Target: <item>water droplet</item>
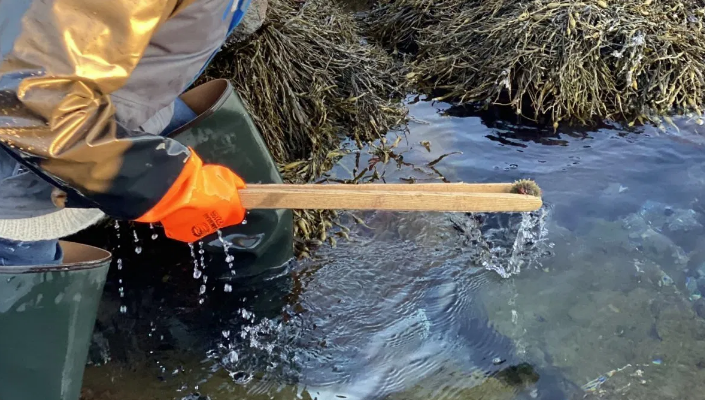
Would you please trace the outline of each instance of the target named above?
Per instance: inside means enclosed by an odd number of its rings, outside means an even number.
[[[207,275],[203,275],[203,282],[204,284],[207,283],[208,277]]]
[[[224,291],[227,292],[232,292],[232,287],[231,285],[226,283],[224,286]]]
[[[193,274],[193,278],[195,279],[199,279],[201,277],[202,273],[199,269],[195,268]]]
[[[202,295],[206,292],[206,287],[205,285],[201,285],[199,290],[199,294]]]
[[[139,242],[139,240],[136,230],[133,230],[134,241],[135,243]]]
[[[204,303],[204,299],[202,298],[200,299],[199,300],[199,304],[203,304]]]
[[[135,246],[135,253],[137,254],[141,254],[142,250],[142,247],[141,246],[137,246],[136,248]]]
[[[149,224],[149,228],[152,232],[152,240],[158,240],[156,239],[160,236],[154,230],[154,224]]]
[[[230,335],[230,331],[228,330],[224,330],[223,329],[222,334],[224,338],[228,338]]]
[[[125,313],[127,312],[127,307],[124,305],[123,304],[120,308],[120,312],[124,314]]]
[[[224,357],[223,361],[226,363],[232,364],[236,364],[239,360],[239,357],[237,353],[233,350],[229,352],[228,355]]]
[[[114,226],[117,231],[120,227],[119,223],[116,219],[114,222]]]
[[[246,225],[247,224],[247,220],[246,219],[241,222],[242,225]]]
[[[224,252],[226,255],[226,261],[230,270],[232,275],[236,274],[234,270],[233,271],[233,266],[234,256],[230,255],[228,250],[230,246],[229,245],[225,240],[222,235],[222,231],[218,230],[218,235],[219,239],[223,246]]]
[[[119,258],[117,260],[117,266],[118,270],[122,270],[122,260],[123,259]]]

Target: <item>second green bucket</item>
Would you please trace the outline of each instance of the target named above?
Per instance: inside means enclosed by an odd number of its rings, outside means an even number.
[[[64,265],[20,267],[0,267],[0,400],[79,400],[82,380],[97,312],[111,259],[109,252],[93,247],[75,243],[61,242],[64,255]]]

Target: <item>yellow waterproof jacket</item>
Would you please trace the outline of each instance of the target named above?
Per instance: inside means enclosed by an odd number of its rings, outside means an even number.
[[[156,205],[178,177],[190,155],[189,149],[177,142],[140,128],[146,121],[169,105],[193,82],[220,47],[244,13],[250,0],[0,0],[0,151],[5,150],[32,171],[69,194],[68,206],[98,208],[112,217],[135,220]]]

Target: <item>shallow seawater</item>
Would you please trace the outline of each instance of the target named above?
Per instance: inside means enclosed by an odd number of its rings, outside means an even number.
[[[545,209],[531,215],[477,215],[433,213],[368,212],[342,216],[352,231],[338,234],[337,246],[323,245],[311,260],[292,265],[293,282],[281,318],[263,318],[242,304],[238,290],[219,295],[219,310],[233,308],[226,316],[212,312],[208,302],[198,305],[201,280],[192,279],[192,261],[187,259],[172,275],[183,275],[192,296],[178,303],[154,300],[170,294],[169,278],[157,279],[150,289],[128,294],[131,312],[100,317],[92,355],[95,365],[88,365],[84,383],[86,399],[454,399],[702,399],[705,392],[705,299],[699,298],[705,289],[705,147],[700,125],[682,118],[664,131],[642,127],[629,132],[608,125],[592,130],[541,130],[484,112],[461,110],[429,102],[412,103],[409,133],[397,142],[397,133],[390,133],[386,143],[404,162],[352,152],[331,173],[331,179],[349,179],[365,167],[386,182],[508,182],[523,178],[535,179],[544,191]],[[106,293],[103,315],[123,305],[124,300]],[[121,325],[120,335],[106,325]]]

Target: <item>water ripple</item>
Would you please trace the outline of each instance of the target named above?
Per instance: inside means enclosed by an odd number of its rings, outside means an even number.
[[[462,385],[441,385],[439,397],[451,396],[456,392],[471,389],[516,361],[512,342],[492,329],[478,295],[485,285],[499,281],[496,273],[479,265],[476,251],[470,251],[469,232],[458,228],[458,216],[451,218],[447,214],[373,213],[365,217],[372,230],[360,228],[351,232],[351,241],[342,243],[336,248],[323,248],[318,255],[322,259],[301,267],[314,271],[299,298],[294,319],[280,334],[290,341],[282,348],[290,352],[289,379],[319,398],[375,399],[405,391],[437,376],[463,376]],[[532,251],[527,248],[518,253],[513,248],[521,230],[532,228],[523,225],[521,216],[473,234],[492,243],[492,251],[503,250],[526,258]],[[266,379],[252,390],[262,392],[262,386],[272,387]],[[464,225],[479,228],[473,216],[466,216],[471,222]],[[514,229],[514,234],[505,231]]]

